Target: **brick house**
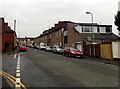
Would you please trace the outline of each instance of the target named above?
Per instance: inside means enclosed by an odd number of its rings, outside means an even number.
[[[34,42],[39,46],[40,43],[45,43],[47,45],[51,46],[58,45],[62,47],[62,48],[69,47],[73,47],[77,48],[82,51],[86,54],[91,56],[95,54],[96,56],[100,56],[100,46],[99,44],[106,43],[111,43],[113,41],[119,41],[120,39],[118,36],[112,33],[112,25],[100,25],[96,23],[93,23],[94,37],[94,44],[98,44],[99,45],[95,45],[96,48],[98,48],[94,50],[93,39],[92,23],[76,23],[68,21],[64,21],[60,22],[53,27],[48,30],[45,30],[41,35],[36,38]]]
[[[17,43],[16,39],[16,35],[15,31],[14,31],[7,25],[9,24],[4,22],[4,18],[0,18],[0,22],[1,28],[0,26],[0,31],[1,43],[3,44],[0,44],[1,49],[0,50],[1,51],[3,52],[8,51],[13,51],[14,50],[16,45],[18,45],[15,43]]]
[[[46,44],[46,45],[55,46],[53,45],[58,45],[64,48],[65,47],[67,46],[72,47],[77,47],[80,49],[80,46],[79,48],[78,46],[84,42],[89,43],[91,43],[93,38],[92,36],[93,34],[91,27],[93,25],[90,23],[76,23],[67,21],[63,21],[56,24],[55,25],[55,26],[48,30],[46,30],[39,36],[35,39],[36,43],[38,43],[38,44],[42,42]],[[110,41],[119,40],[119,36],[118,38],[115,34],[112,33],[112,25],[100,25],[96,23],[94,23],[93,26],[95,38],[95,42],[99,42],[98,43]]]

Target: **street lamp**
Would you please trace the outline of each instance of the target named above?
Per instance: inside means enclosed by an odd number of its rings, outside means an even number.
[[[19,37],[19,47],[21,43],[20,40],[20,35],[18,35]]]
[[[90,14],[92,19],[92,26],[93,38],[93,44],[95,39],[94,37],[94,33],[93,24],[93,14],[90,12],[86,12],[86,14]]]
[[[86,14],[90,14],[91,15],[92,23],[92,27],[93,37],[93,41],[92,39],[93,43],[94,55],[95,57],[95,39],[94,35],[93,22],[93,14],[90,12],[86,12]]]

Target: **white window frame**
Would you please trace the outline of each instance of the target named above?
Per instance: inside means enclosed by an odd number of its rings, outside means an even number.
[[[106,33],[106,27],[99,27],[99,33]]]
[[[83,26],[82,29],[83,30],[82,33],[91,33],[92,31],[92,26]],[[88,27],[89,28],[89,32],[85,32],[85,28]]]

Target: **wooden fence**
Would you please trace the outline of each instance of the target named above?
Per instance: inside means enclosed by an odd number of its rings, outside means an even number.
[[[112,60],[113,58],[112,48],[112,44],[111,44],[105,43],[107,44],[93,44],[95,45],[91,44],[85,44],[83,45],[84,49],[84,54],[88,56],[92,56],[106,59]],[[95,52],[95,56],[94,54]],[[94,50],[94,48],[95,48],[95,49]]]

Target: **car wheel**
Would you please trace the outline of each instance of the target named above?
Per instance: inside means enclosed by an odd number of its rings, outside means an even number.
[[[72,55],[70,54],[67,56],[72,57]]]
[[[65,56],[64,52],[63,55],[64,56]]]

